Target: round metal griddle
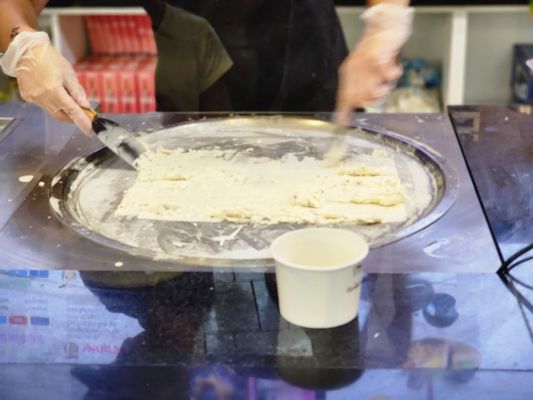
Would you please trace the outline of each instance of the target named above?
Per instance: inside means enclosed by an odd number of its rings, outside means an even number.
[[[195,265],[214,266],[234,265],[263,266],[272,264],[268,248],[272,240],[284,232],[305,226],[284,224],[270,225],[230,223],[199,223],[143,220],[113,215],[124,193],[134,182],[136,173],[104,147],[89,155],[75,159],[61,170],[53,180],[50,195],[50,206],[57,217],[65,224],[88,239],[136,256]],[[385,149],[392,153],[402,182],[407,190],[407,203],[408,219],[401,224],[341,225],[346,229],[362,233],[374,248],[397,241],[423,229],[436,221],[448,211],[457,197],[458,183],[454,169],[436,152],[421,144],[393,132],[354,128],[350,130],[347,139],[348,153],[370,153],[376,149]],[[259,157],[279,158],[288,152],[303,156],[322,157],[329,148],[337,127],[329,122],[312,118],[256,116],[210,119],[184,123],[175,127],[142,135],[142,141],[150,147],[205,149],[216,147],[233,151],[247,151]]]

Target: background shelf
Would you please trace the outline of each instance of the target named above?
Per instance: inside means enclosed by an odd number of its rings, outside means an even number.
[[[408,58],[422,58],[439,67],[442,73],[442,101],[444,106],[469,103],[484,104],[506,104],[510,102],[511,94],[510,86],[513,44],[518,43],[533,43],[533,24],[526,5],[521,2],[505,2],[509,5],[486,5],[503,2],[480,1],[483,5],[474,5],[458,6],[444,1],[438,2],[420,1],[413,4],[445,3],[449,5],[421,6],[416,8],[413,34],[401,53]],[[83,17],[87,15],[145,14],[141,7],[46,7],[39,19],[40,25],[51,33],[53,43],[72,63],[89,53],[86,30],[84,24]],[[362,25],[359,21],[359,17],[363,10],[364,6],[348,6],[338,5],[337,10],[347,42],[350,49],[362,35]],[[458,1],[452,3],[468,3]]]

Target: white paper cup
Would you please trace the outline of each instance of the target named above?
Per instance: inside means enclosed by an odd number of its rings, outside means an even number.
[[[368,245],[361,235],[347,230],[328,228],[307,228],[286,233],[277,238],[271,245],[270,249],[276,265],[276,275],[280,312],[284,319],[298,326],[309,328],[329,328],[339,326],[349,322],[356,317],[359,307],[362,261],[368,255]]]

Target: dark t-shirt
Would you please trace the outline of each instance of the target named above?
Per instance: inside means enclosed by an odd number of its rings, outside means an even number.
[[[170,0],[169,3],[206,19],[216,32],[233,63],[224,77],[230,96],[233,109],[237,111],[328,111],[334,108],[338,66],[347,54],[347,48],[334,6],[333,1],[321,0],[237,0],[229,1],[207,0]]]
[[[211,26],[205,19],[177,7],[166,5],[158,17],[159,21],[154,21],[154,34],[158,50],[158,61],[156,71],[156,94],[158,110],[163,111],[196,111],[200,109],[200,95],[207,90],[231,68],[232,62],[223,45]],[[157,17],[153,16],[153,20]]]

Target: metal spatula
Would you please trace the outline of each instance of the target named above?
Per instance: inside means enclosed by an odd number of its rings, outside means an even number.
[[[328,167],[335,167],[344,157],[347,151],[347,141],[345,133],[345,127],[339,126],[335,128],[333,134],[334,136],[329,148],[324,155],[324,159]]]
[[[135,169],[137,169],[137,163],[139,158],[146,150],[145,146],[139,141],[137,137],[114,121],[100,117],[94,109],[90,108],[84,108],[85,113],[92,121],[92,127],[97,137],[100,141],[120,158]]]
[[[335,127],[332,133],[333,134],[333,138],[329,148],[324,155],[324,160],[329,167],[335,167],[344,157],[347,153],[348,149],[348,140],[349,132],[352,128],[348,122],[343,120],[336,114],[333,119]],[[354,110],[357,112],[365,112],[365,109],[359,107]]]

